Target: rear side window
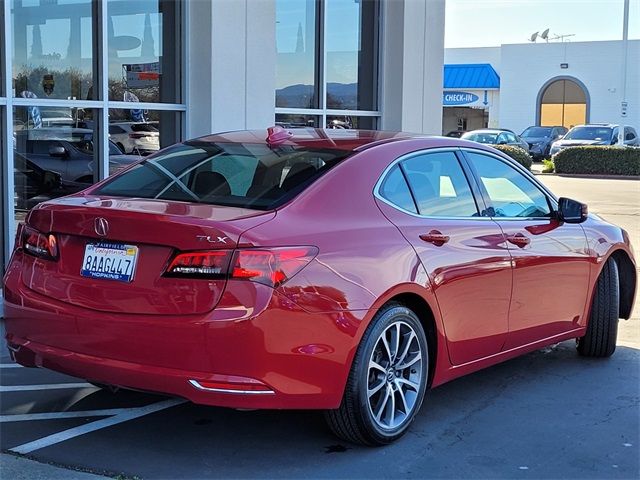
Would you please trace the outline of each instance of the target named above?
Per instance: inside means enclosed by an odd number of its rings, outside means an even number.
[[[418,155],[405,160],[402,164],[407,180],[415,198],[420,214],[425,216],[446,217],[471,217],[478,216],[478,210],[468,182],[463,170],[454,152],[437,152]]]
[[[418,213],[412,196],[403,174],[398,165],[395,165],[387,175],[382,184],[379,191],[381,196],[393,204],[407,211],[414,213]]]
[[[183,201],[257,209],[274,209],[294,197],[323,174],[349,155],[350,151],[330,149],[316,149],[297,146],[285,146],[273,149],[264,144],[216,143],[192,141],[166,149],[162,154],[146,160],[112,179],[97,189],[94,193],[103,195]]]

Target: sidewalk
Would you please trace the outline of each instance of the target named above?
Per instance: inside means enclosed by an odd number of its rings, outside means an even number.
[[[96,475],[79,471],[76,471],[47,464],[40,463],[26,458],[13,456],[8,454],[0,454],[0,478],[16,480],[104,480],[106,477]]]

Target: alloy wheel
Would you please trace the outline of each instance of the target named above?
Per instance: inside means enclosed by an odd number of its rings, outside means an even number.
[[[367,378],[367,397],[369,409],[373,419],[379,428],[386,430],[396,429],[410,418],[418,400],[423,376],[423,355],[422,348],[415,331],[408,323],[399,320],[391,324],[381,333],[376,342],[370,357]]]

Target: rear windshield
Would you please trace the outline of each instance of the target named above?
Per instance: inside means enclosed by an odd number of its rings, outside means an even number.
[[[498,134],[496,133],[486,133],[483,132],[479,133],[470,133],[464,134],[461,138],[468,140],[486,144],[492,144],[496,143],[496,141]]]
[[[285,146],[272,149],[263,144],[219,143],[193,141],[174,146],[118,175],[93,192],[100,195],[184,201],[265,210],[275,208],[292,198],[327,171],[349,155],[350,151],[330,149],[317,149],[294,146]]]
[[[141,124],[131,124],[131,130],[135,132],[158,132],[158,129],[156,128],[152,125],[144,123],[139,123]]]
[[[529,127],[523,132],[521,136],[525,138],[546,137],[551,135],[552,128],[540,127]]]

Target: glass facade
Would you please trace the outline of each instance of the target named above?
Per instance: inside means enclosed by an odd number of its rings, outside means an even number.
[[[276,43],[277,57],[276,80],[276,123],[287,126],[300,126],[305,125],[330,128],[376,128],[380,114],[378,110],[378,76],[380,0],[276,0]]]
[[[2,161],[2,218],[4,251],[0,257],[6,260],[17,223],[39,202],[78,191],[150,153],[182,140],[185,106],[183,102],[183,2],[167,0],[6,0],[0,3],[0,23],[4,27],[0,33],[0,142]]]

